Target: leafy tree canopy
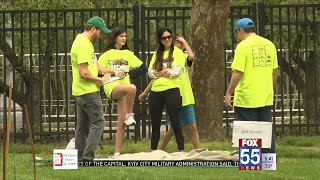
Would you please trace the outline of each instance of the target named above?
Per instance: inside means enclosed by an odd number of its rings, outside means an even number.
[[[0,2],[0,9],[4,10],[21,9],[67,9],[90,8],[106,8],[111,7],[109,8],[131,7],[134,5],[156,6],[160,7],[165,6],[177,7],[178,6],[191,6],[193,0],[174,0],[176,1],[168,0],[157,1],[153,0],[111,0],[113,1],[107,0],[90,0],[92,1],[84,0],[6,0]],[[249,5],[253,3],[257,3],[262,2],[269,4],[310,4],[319,3],[319,0],[231,0],[231,5]]]

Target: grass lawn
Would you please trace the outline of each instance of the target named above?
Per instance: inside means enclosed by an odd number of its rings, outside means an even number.
[[[279,160],[276,171],[240,171],[234,167],[230,168],[224,167],[168,167],[81,167],[76,170],[53,170],[52,166],[37,166],[37,179],[43,179],[47,180],[56,179],[62,180],[79,179],[169,179],[247,179],[251,179],[255,178],[260,179],[320,179],[320,173],[319,169],[320,165],[320,137],[288,137],[277,141],[277,153]],[[31,149],[28,145],[11,145],[9,161],[9,179],[33,179],[33,169]],[[146,140],[138,143],[130,142],[125,142],[123,151],[127,153],[131,153],[144,151],[148,151],[150,142]],[[54,148],[63,148],[66,146],[50,145],[44,145],[35,147],[37,152],[36,156],[52,160],[52,153]],[[210,150],[227,150],[232,151],[236,149],[230,147],[230,143],[226,142],[212,142],[210,143],[202,143],[202,147],[206,147]],[[98,147],[98,153],[101,157],[111,155],[114,147],[113,143],[105,143],[103,151]],[[176,148],[174,142],[170,142],[167,152],[173,152]],[[192,144],[186,144],[186,151],[191,150]],[[3,153],[1,149],[1,168],[2,166]],[[16,168],[16,173],[13,172]],[[15,169],[14,167],[15,160]]]

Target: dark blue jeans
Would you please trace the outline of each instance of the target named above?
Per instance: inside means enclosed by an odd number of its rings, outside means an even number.
[[[272,122],[272,106],[264,106],[266,107],[253,108],[249,108],[235,107],[235,111],[236,119],[240,121],[261,121]],[[275,147],[275,143],[274,128],[272,128],[272,136],[271,149],[269,148],[263,148],[262,151],[264,153],[276,153]]]

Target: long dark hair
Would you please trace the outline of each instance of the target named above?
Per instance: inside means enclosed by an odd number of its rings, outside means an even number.
[[[116,39],[119,35],[126,32],[126,29],[123,27],[120,26],[118,27],[113,28],[111,33],[106,43],[105,44],[103,51],[104,52],[105,52],[111,49],[116,49],[115,45]],[[122,46],[121,50],[128,49],[129,49],[127,44],[127,40],[126,43]]]
[[[157,51],[156,52],[156,57],[155,62],[153,68],[157,70],[157,71],[161,71],[163,68],[164,57],[163,56],[165,50],[165,46],[161,43],[161,38],[164,32],[166,31],[169,32],[173,37],[173,34],[170,28],[166,27],[163,27],[159,29],[157,33],[158,47]],[[173,56],[174,44],[172,39],[172,44],[171,44],[169,53],[168,58],[168,62],[170,65],[173,60]]]

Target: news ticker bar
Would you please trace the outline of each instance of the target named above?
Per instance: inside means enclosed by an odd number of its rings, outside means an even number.
[[[115,167],[128,166],[137,167],[141,166],[166,167],[238,167],[240,162],[236,161],[191,161],[163,160],[152,161],[148,160],[143,160],[139,161],[135,160],[96,160],[94,161],[90,161],[80,162],[79,161],[78,166],[85,167]]]

